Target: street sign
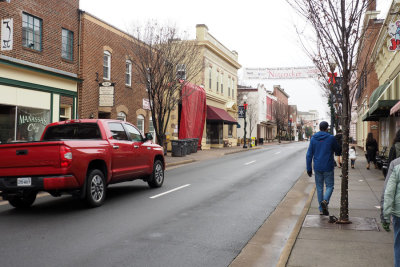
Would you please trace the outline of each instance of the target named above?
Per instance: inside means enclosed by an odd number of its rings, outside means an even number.
[[[244,118],[245,109],[244,106],[238,106],[238,117],[240,118]]]

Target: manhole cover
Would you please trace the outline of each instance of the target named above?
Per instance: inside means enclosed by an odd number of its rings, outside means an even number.
[[[329,216],[311,215],[307,215],[302,226],[310,228],[312,227],[316,228],[337,229],[349,230],[368,231],[379,231],[379,228],[376,222],[375,218],[371,218],[351,217],[348,219],[353,223],[349,224],[335,224],[329,223]]]

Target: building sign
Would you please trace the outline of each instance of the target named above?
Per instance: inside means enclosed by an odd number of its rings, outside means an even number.
[[[391,23],[389,24],[388,29],[388,33],[391,37],[390,42],[389,48],[388,46],[389,51],[395,52],[400,50],[400,20],[395,21],[397,22]]]
[[[11,18],[7,19],[2,19],[1,22],[1,51],[8,51],[12,50],[13,46],[13,19]]]
[[[278,79],[293,79],[312,78],[317,77],[320,72],[316,67],[291,67],[287,68],[244,68],[243,80],[257,80]]]
[[[143,99],[143,109],[146,110],[151,110],[150,106],[150,102],[149,99]]]
[[[114,106],[114,84],[109,82],[104,82],[100,84],[99,91],[99,106],[102,107],[110,107]]]

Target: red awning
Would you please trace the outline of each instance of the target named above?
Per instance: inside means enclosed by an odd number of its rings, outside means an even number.
[[[391,115],[395,113],[400,110],[400,101],[398,101],[390,110],[390,115]]]
[[[207,121],[222,121],[225,123],[232,124],[236,124],[237,122],[233,117],[228,114],[225,110],[211,106],[207,105]]]

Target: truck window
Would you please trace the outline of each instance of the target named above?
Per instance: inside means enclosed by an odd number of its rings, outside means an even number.
[[[125,130],[121,124],[122,123],[109,122],[111,123],[108,123],[109,128],[112,134],[112,137],[117,140],[128,140],[127,134],[126,134]]]
[[[49,140],[77,139],[101,139],[101,134],[98,125],[95,123],[74,123],[72,124],[66,124],[53,126],[49,127],[46,131],[43,139],[44,141]]]
[[[140,130],[138,130],[134,127],[128,124],[124,124],[124,125],[126,128],[129,134],[131,141],[140,141],[138,142],[142,141],[142,137],[139,131]]]

